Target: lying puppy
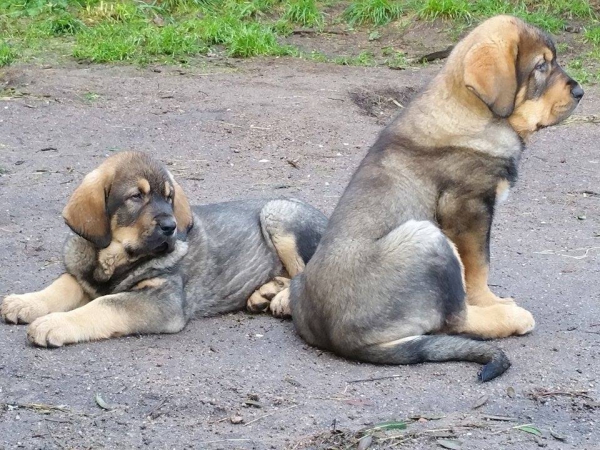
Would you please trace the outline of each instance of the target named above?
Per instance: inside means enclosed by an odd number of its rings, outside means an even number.
[[[297,331],[308,343],[366,363],[407,364],[429,361],[466,360],[485,364],[479,375],[484,382],[502,374],[511,365],[503,352],[491,344],[443,334],[468,334],[490,339],[528,333],[535,327],[532,315],[509,299],[500,299],[488,289],[489,239],[495,205],[516,181],[518,164],[526,139],[538,129],[556,124],[570,115],[584,94],[582,88],[557,64],[555,47],[548,35],[513,17],[501,16],[486,20],[455,47],[441,72],[412,104],[383,131],[358,168],[333,213],[317,251],[302,274],[291,281],[290,309]]]
[[[327,221],[323,214],[308,205],[295,200],[268,200],[245,201],[199,206],[192,210],[181,188],[161,164],[142,153],[124,152],[111,157],[84,178],[63,211],[64,220],[76,234],[67,240],[64,251],[65,273],[42,291],[5,297],[0,312],[6,323],[29,323],[28,338],[35,345],[50,347],[140,333],[175,333],[182,330],[193,315],[207,316],[241,309],[246,305],[252,311],[266,310],[269,306],[276,311],[287,298],[288,279],[299,273],[315,251]]]

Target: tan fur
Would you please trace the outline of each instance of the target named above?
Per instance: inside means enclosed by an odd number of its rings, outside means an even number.
[[[483,306],[467,305],[465,317],[453,331],[460,333],[467,333],[491,339],[496,338],[502,338],[514,335],[523,335],[528,333],[534,329],[535,325],[535,321],[531,313],[524,309],[515,305],[501,304],[494,304],[496,305],[481,307]]]
[[[145,195],[149,194],[150,192],[150,186],[149,181],[143,178],[140,178],[138,181],[138,187],[141,192]]]
[[[7,323],[30,323],[38,318],[54,312],[64,312],[72,310],[88,302],[89,298],[73,276],[68,274],[63,274],[50,285],[42,290],[37,292],[28,293],[20,295],[10,295],[5,298],[0,309],[0,315]]]
[[[169,183],[167,182],[165,182],[164,185],[164,193],[165,197],[169,197],[171,192],[171,187]]]
[[[55,313],[42,317],[31,324],[27,332],[28,339],[33,344],[44,347],[50,346],[55,347],[81,342],[104,339],[130,334],[133,322],[128,314],[119,314],[119,311],[100,301],[94,301],[69,313]],[[106,295],[103,299],[110,297]]]
[[[448,238],[448,242],[450,245],[460,265],[461,271],[462,283],[466,291],[466,284],[465,269],[464,264],[461,258],[457,248],[455,244],[449,239]]]
[[[110,241],[110,224],[106,212],[105,198],[114,179],[118,167],[126,164],[131,158],[130,153],[125,152],[114,155],[106,160],[97,168],[84,177],[82,182],[73,193],[62,213],[64,220],[72,230],[88,239],[95,241],[102,246],[107,246]]]
[[[277,294],[273,299],[270,304],[269,308],[274,317],[291,317],[292,313],[290,305],[290,289],[286,288]]]
[[[515,64],[518,50],[517,46],[519,37],[515,29],[502,30],[502,38],[473,45],[464,57],[464,80],[466,87],[478,97],[493,111],[498,115],[505,117],[511,114],[514,108],[514,100],[517,88],[516,68]],[[498,65],[499,60],[504,62]]]
[[[530,100],[522,100],[519,105],[514,114],[509,117],[509,123],[522,137],[527,138],[541,127],[551,126],[557,123],[562,115],[570,109],[570,104],[564,100],[569,94],[569,90],[566,85],[554,84],[548,89],[540,99]]]
[[[489,306],[499,303],[514,303],[513,299],[507,298],[501,298],[496,295],[488,288],[489,266],[482,248],[485,243],[485,229],[478,232],[465,233],[451,237],[460,256],[460,260],[464,271],[464,278],[467,294],[467,303],[471,305],[485,306]]]
[[[280,236],[273,236],[272,240],[277,252],[287,271],[291,278],[302,272],[305,266],[304,262],[298,253],[296,244],[295,237],[291,235],[282,235]]]
[[[79,187],[75,190],[63,211],[63,216],[67,224],[76,232],[81,235],[91,239],[109,239],[110,227],[108,219],[105,213],[106,208],[105,201],[105,193],[112,182],[114,172],[111,167],[103,167],[101,166],[86,176]]]
[[[138,290],[150,288],[156,288],[162,286],[166,281],[165,279],[161,278],[154,278],[150,279],[144,280],[136,284],[133,288],[133,290]]]
[[[290,279],[283,277],[275,277],[273,280],[263,285],[251,295],[247,302],[247,309],[251,312],[265,312],[269,307],[270,303],[277,294],[289,287]]]
[[[505,201],[508,196],[508,195],[510,188],[510,184],[507,179],[503,180],[502,180],[497,184],[496,189],[496,204],[503,203],[501,202]]]
[[[139,225],[131,227],[118,227],[115,217],[111,222],[112,235],[112,239],[108,247],[101,249],[98,253],[98,266],[95,272],[96,277],[101,280],[108,280],[114,273],[117,268],[128,263],[133,262],[138,258],[132,258],[125,250],[126,247],[136,248],[141,235],[144,231],[144,227]]]
[[[173,181],[174,191],[174,200],[173,209],[177,224],[177,228],[178,232],[183,232],[187,231],[193,222],[192,210],[185,194],[183,190],[177,182]]]

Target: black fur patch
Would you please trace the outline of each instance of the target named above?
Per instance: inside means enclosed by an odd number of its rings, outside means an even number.
[[[319,243],[321,238],[321,234],[316,230],[309,227],[300,227],[302,228],[295,233],[296,249],[298,253],[301,257],[305,264],[307,264],[314,254]]]

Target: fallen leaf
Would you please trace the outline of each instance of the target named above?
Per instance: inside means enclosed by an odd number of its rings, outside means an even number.
[[[499,421],[513,421],[513,422],[517,420],[516,418],[507,416],[491,415],[483,415],[482,417],[483,419]]]
[[[433,413],[421,413],[423,414],[414,415],[409,418],[415,420],[424,419],[428,421],[431,421],[443,419],[445,417],[443,414]]]
[[[357,450],[365,450],[369,448],[371,446],[373,439],[371,435],[366,435],[361,438],[358,443]]]
[[[520,425],[513,428],[536,436],[541,436],[542,434],[540,430],[536,427],[532,425]]]
[[[448,449],[455,450],[461,449],[461,443],[455,440],[441,439],[436,440],[437,444],[444,448]]]
[[[566,441],[566,437],[562,435],[560,435],[553,430],[551,428],[549,431],[552,437],[560,441]]]
[[[102,398],[100,393],[96,393],[95,397],[95,401],[98,406],[102,409],[107,410],[107,411],[112,409],[110,405],[103,400],[105,399]]]
[[[395,421],[391,421],[387,422],[384,422],[377,424],[373,426],[373,429],[388,430],[394,430],[394,429],[398,430],[405,429],[407,428],[407,424],[405,422]]]
[[[515,389],[513,387],[509,386],[507,389],[507,394],[509,398],[515,398],[516,394]]]
[[[489,398],[487,395],[482,395],[484,396],[479,397],[479,399],[473,404],[472,409],[477,409],[481,407],[487,403]]]
[[[262,408],[263,406],[260,402],[253,400],[252,400],[249,399],[244,401],[244,404],[248,406],[252,406],[258,408]]]

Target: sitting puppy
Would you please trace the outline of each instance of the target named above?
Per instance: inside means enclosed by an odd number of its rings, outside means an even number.
[[[0,314],[7,323],[29,323],[28,338],[33,344],[45,347],[57,347],[67,344],[141,333],[175,333],[180,331],[194,315],[208,316],[242,309],[246,305],[252,311],[281,308],[287,300],[289,278],[299,273],[315,251],[326,223],[326,216],[310,206],[295,200],[262,200],[222,203],[191,208],[181,188],[163,166],[143,153],[125,152],[112,156],[84,178],[63,211],[64,220],[76,234],[67,240],[64,251],[65,272],[49,286],[38,292],[8,296],[3,301]]]
[[[356,171],[332,215],[316,253],[302,273],[292,281],[290,298],[291,314],[299,334],[309,343],[361,361],[386,364],[408,364],[429,361],[465,360],[483,363],[480,380],[487,381],[503,373],[510,365],[505,353],[488,343],[443,334],[468,334],[486,339],[526,334],[535,327],[532,315],[509,299],[498,298],[488,287],[490,229],[496,205],[516,181],[518,164],[525,142],[538,129],[556,124],[570,115],[584,94],[582,88],[559,67],[553,42],[546,34],[516,18],[501,15],[484,22],[453,49],[445,66],[420,97],[414,100],[381,134]]]

